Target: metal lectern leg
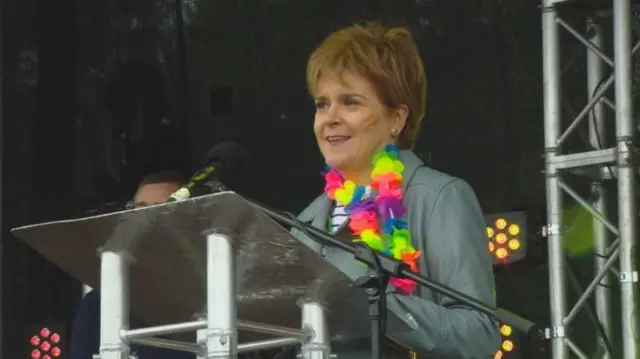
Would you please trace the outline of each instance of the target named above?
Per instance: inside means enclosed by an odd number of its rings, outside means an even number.
[[[301,357],[304,359],[330,359],[330,344],[328,328],[326,318],[326,314],[323,307],[319,304],[314,302],[307,302],[302,305],[302,329],[307,330],[311,333],[311,337],[308,342],[304,343],[301,348]]]
[[[129,347],[121,337],[120,334],[121,329],[129,329],[129,323],[128,264],[123,253],[119,253],[108,251],[101,253],[100,312],[100,346],[99,350],[101,359],[129,359]]]
[[[209,234],[207,238],[207,321],[206,344],[206,358],[237,358],[237,314],[235,301],[236,297],[235,284],[235,274],[233,250],[230,238],[226,236],[217,234]]]
[[[200,352],[197,354],[196,359],[206,359],[206,350],[205,352],[206,347],[207,333],[207,329],[200,329],[196,331],[196,340],[197,342],[200,346]],[[207,318],[203,318],[201,319],[205,319]]]

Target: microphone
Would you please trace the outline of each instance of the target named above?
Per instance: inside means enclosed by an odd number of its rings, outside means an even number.
[[[248,153],[243,146],[235,142],[226,141],[217,145],[208,151],[206,155],[205,166],[195,173],[182,187],[172,194],[167,202],[174,202],[188,199],[193,195],[195,190],[213,180],[217,183],[228,182],[238,177],[248,159]],[[217,190],[226,190],[225,186],[221,184],[217,186]]]

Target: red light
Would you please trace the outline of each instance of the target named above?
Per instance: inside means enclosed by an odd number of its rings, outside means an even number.
[[[51,344],[49,342],[45,341],[40,346],[41,349],[45,352],[49,351],[51,348]]]
[[[51,357],[50,356],[45,354],[42,358],[43,359],[51,359]]]
[[[53,333],[50,338],[50,341],[54,344],[56,344],[60,342],[60,335],[57,333]]]
[[[34,335],[34,336],[31,337],[30,342],[32,345],[37,347],[40,343],[40,339],[39,337]]]
[[[40,358],[41,354],[39,350],[38,349],[34,349],[31,353],[31,357],[32,359],[36,359]]]
[[[53,357],[59,357],[61,353],[61,349],[57,347],[53,347],[51,350],[51,353]]]
[[[40,330],[40,335],[42,338],[46,338],[50,335],[50,331],[49,329],[45,327]]]

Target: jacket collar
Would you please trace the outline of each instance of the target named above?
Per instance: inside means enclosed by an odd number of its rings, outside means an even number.
[[[330,216],[333,204],[326,194],[322,194],[319,198],[316,199],[314,209],[310,212],[311,216],[306,218],[300,218],[305,222],[309,223],[315,227],[323,230],[327,230]],[[424,165],[424,162],[410,150],[402,150],[400,153],[400,158],[404,165],[404,172],[403,176],[404,180],[403,185],[403,192],[406,192],[407,187],[411,182],[417,170]],[[336,234],[342,231],[347,225],[348,221],[345,221],[336,233]]]

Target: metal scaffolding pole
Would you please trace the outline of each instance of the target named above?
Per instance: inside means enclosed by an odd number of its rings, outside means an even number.
[[[561,133],[560,128],[561,121],[560,112],[560,96],[561,80],[559,42],[557,20],[557,11],[550,0],[543,0],[542,7],[542,23],[543,35],[542,39],[543,51],[543,86],[544,106],[545,162],[547,209],[548,224],[545,231],[548,237],[551,327],[547,332],[547,336],[552,342],[552,359],[563,359],[568,358],[568,350],[564,343],[564,328],[562,322],[566,315],[566,300],[563,249],[561,241],[562,205],[562,190],[559,183],[560,172],[554,160],[559,155],[559,145],[557,140]]]
[[[628,359],[635,359],[637,355],[637,338],[634,332],[637,326],[637,313],[635,309],[637,273],[635,269],[635,261],[634,254],[636,238],[636,200],[635,196],[636,166],[633,157],[635,151],[632,95],[631,40],[631,5],[630,0],[615,0],[613,5],[614,13],[615,88],[616,120],[616,140],[617,158],[618,210],[620,234],[620,276],[622,324],[623,358]]]
[[[605,335],[610,338],[612,333],[611,312],[611,286],[609,273],[604,269],[607,259],[607,249],[609,245],[609,234],[605,225],[599,221],[593,221],[594,259],[595,273],[605,272],[604,276],[595,289],[596,314]],[[589,114],[589,139],[591,148],[601,150],[606,148],[606,113],[603,101],[599,99],[598,103]],[[604,78],[605,63],[595,50],[588,49],[586,68],[587,73],[588,99],[592,100]],[[606,218],[608,202],[608,194],[603,181],[611,177],[610,167],[602,166],[594,178],[591,186],[592,206],[597,212]],[[604,49],[605,40],[601,23],[602,19],[595,17],[590,17],[587,21],[587,35],[591,35],[590,41],[599,49]],[[600,338],[599,345],[604,354],[601,359],[610,359],[611,355],[607,352],[602,338]]]
[[[3,126],[4,113],[3,104],[3,82],[4,76],[3,69],[3,46],[2,42],[3,36],[3,15],[4,11],[2,2],[0,5],[0,357],[7,355],[3,343],[4,345],[5,335],[3,329],[4,318],[3,303],[2,299],[4,294],[3,289],[5,284],[3,279],[5,276],[1,268],[6,268],[4,261],[7,257],[4,253],[2,244],[5,237],[5,232],[3,226],[3,206],[4,202],[3,197],[3,184],[2,182],[4,165],[3,160],[4,139]]]
[[[589,3],[584,1],[542,0],[543,70],[546,190],[547,194],[547,224],[544,232],[548,238],[551,326],[544,333],[552,343],[552,358],[567,358],[570,350],[577,357],[588,357],[570,338],[566,329],[591,294],[595,293],[597,316],[605,336],[609,337],[612,332],[612,309],[609,283],[613,277],[608,273],[620,258],[620,274],[623,359],[637,358],[637,339],[634,333],[637,323],[635,284],[638,278],[633,252],[636,233],[636,165],[632,156],[635,151],[631,79],[632,80],[631,62],[633,54],[640,48],[640,42],[631,47],[631,0],[613,0],[608,3],[613,9],[614,58],[607,57],[601,19],[592,16],[588,22],[589,39],[560,18],[563,10]],[[561,235],[565,229],[562,221],[563,193],[567,194],[594,216],[595,277],[567,315],[567,308],[563,266],[564,254]],[[560,115],[561,87],[559,27],[564,29],[589,50],[587,54],[587,66],[588,100],[586,105],[564,130]],[[561,179],[565,171],[580,167],[596,168],[596,172],[584,171],[578,172],[592,176],[592,201],[585,199]],[[567,154],[562,153],[562,145],[568,137],[585,119],[589,120],[589,148],[583,152]],[[612,178],[617,179],[618,229],[608,218],[607,200],[613,196],[607,192],[604,182]],[[607,147],[606,136],[605,104],[616,111],[615,132],[615,146]],[[615,104],[606,98],[607,91],[615,87]],[[618,238],[610,244],[608,232]],[[605,351],[601,358],[611,358],[611,353]],[[613,75],[604,73],[613,67]]]

